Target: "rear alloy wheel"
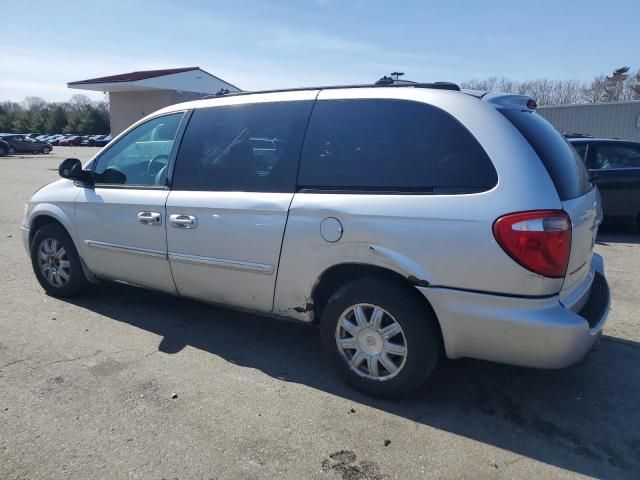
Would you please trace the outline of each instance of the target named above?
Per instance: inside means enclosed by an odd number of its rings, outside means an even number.
[[[46,147],[42,147],[41,152],[42,154],[46,154],[50,153],[51,150],[50,147],[44,146]]]
[[[411,287],[380,278],[359,278],[338,289],[328,301],[323,311],[321,322],[321,333],[323,348],[333,365],[352,386],[368,394],[381,397],[401,396],[411,392],[421,386],[434,369],[441,352],[441,338],[436,318],[432,311]]]
[[[402,328],[386,310],[379,306],[368,304],[358,304],[348,308],[341,316],[337,323],[335,337],[337,347],[352,371],[359,375],[371,380],[387,380],[392,378],[402,370],[407,356],[407,342]]]
[[[83,271],[79,256],[73,242],[67,233],[60,225],[48,224],[39,229],[34,236],[31,245],[31,259],[34,272],[40,284],[50,295],[58,297],[70,297],[83,292],[89,285]]]
[[[10,146],[9,149],[9,154],[13,155],[17,153],[17,152],[15,148],[16,147]]]

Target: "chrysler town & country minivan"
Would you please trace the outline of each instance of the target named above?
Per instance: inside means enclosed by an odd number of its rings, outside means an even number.
[[[466,91],[447,83],[376,86],[328,87],[227,95],[165,107],[136,123],[112,141],[83,167],[74,159],[64,160],[59,169],[62,178],[36,192],[27,205],[21,231],[38,281],[49,294],[62,297],[77,295],[99,279],[114,280],[222,305],[318,324],[323,347],[332,363],[351,385],[375,396],[405,395],[425,382],[442,354],[450,358],[468,357],[531,367],[561,368],[583,359],[601,334],[609,309],[609,294],[601,257],[592,251],[601,216],[598,194],[575,150],[535,110],[535,103],[530,97]]]

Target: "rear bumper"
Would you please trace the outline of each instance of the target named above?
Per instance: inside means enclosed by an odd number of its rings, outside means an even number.
[[[609,288],[603,273],[603,265],[599,258],[594,263],[596,269],[587,300],[577,313],[562,305],[558,296],[543,298],[519,298],[440,288],[419,288],[431,304],[441,325],[446,353],[449,358],[468,357],[528,367],[545,368],[563,368],[579,361],[588,353],[601,335],[608,315],[610,302]]]

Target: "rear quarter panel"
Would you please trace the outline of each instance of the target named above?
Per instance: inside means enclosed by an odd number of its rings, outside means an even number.
[[[321,91],[319,98],[393,98],[427,102],[452,114],[476,137],[494,163],[499,179],[495,188],[484,193],[461,195],[417,195],[297,193],[292,201],[284,238],[275,295],[274,312],[306,320],[311,320],[311,313],[295,311],[308,304],[315,284],[326,269],[341,263],[361,263],[385,267],[407,277],[414,276],[435,286],[517,295],[537,296],[555,294],[562,287],[562,279],[549,279],[525,270],[504,253],[493,237],[492,226],[497,218],[508,213],[538,209],[557,209],[562,207],[549,175],[533,150],[515,128],[494,107],[474,98],[457,92],[431,91],[424,89],[396,89],[401,91],[358,90]],[[320,236],[320,223],[326,217],[336,217],[342,224],[344,233],[338,242],[329,243]]]

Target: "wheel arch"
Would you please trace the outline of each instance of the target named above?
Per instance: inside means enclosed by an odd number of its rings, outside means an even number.
[[[319,323],[321,318],[324,307],[331,296],[336,290],[347,283],[359,278],[368,277],[381,278],[412,291],[415,297],[433,316],[438,326],[441,343],[442,339],[442,328],[439,320],[432,306],[426,297],[420,293],[416,286],[425,286],[423,282],[410,275],[406,277],[391,269],[375,265],[358,263],[341,263],[329,267],[321,274],[312,290],[311,297],[313,312],[313,323]]]
[[[29,222],[29,246],[31,244],[33,237],[37,231],[45,225],[50,224],[56,224],[62,227],[75,243],[74,237],[72,234],[70,221],[62,209],[53,205],[39,204],[31,214]]]
[[[69,236],[74,245],[79,257],[83,271],[87,279],[92,283],[97,283],[97,279],[93,273],[87,266],[82,257],[70,228],[70,223],[68,219],[60,209],[60,211],[63,215],[62,219],[49,211],[43,211],[39,213],[35,213],[31,215],[28,243],[29,241],[29,248],[31,248],[33,237],[37,231],[46,225],[56,225],[61,227]]]

